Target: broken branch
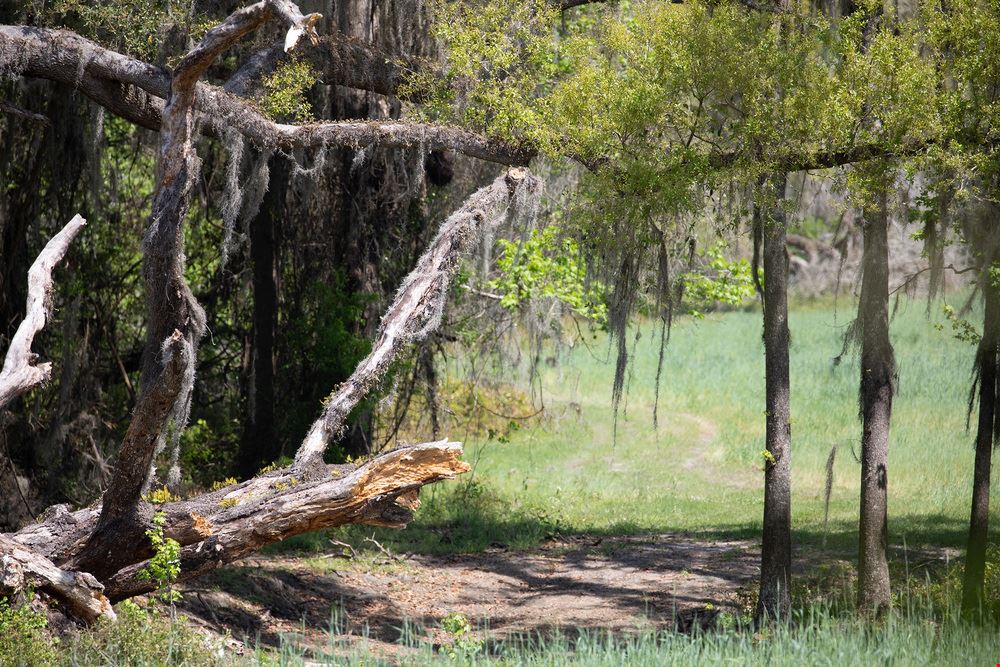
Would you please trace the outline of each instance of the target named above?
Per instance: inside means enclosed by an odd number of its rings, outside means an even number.
[[[31,348],[35,335],[44,327],[50,311],[53,285],[52,273],[55,266],[65,256],[70,244],[86,223],[85,219],[77,214],[60,232],[50,239],[30,268],[28,274],[28,292],[25,317],[14,334],[6,354],[3,366],[0,370],[0,409],[4,408],[10,401],[38,385],[47,381],[51,373],[51,363],[39,363]]]
[[[295,465],[302,470],[317,462],[322,462],[322,455],[328,443],[339,434],[347,417],[353,408],[378,382],[406,344],[420,340],[438,326],[450,279],[458,267],[458,259],[466,249],[470,240],[478,237],[485,227],[496,224],[503,219],[518,187],[538,188],[538,183],[527,169],[515,168],[508,171],[493,182],[475,193],[443,223],[437,235],[415,267],[404,280],[398,293],[383,317],[371,352],[356,368],[353,374],[327,399],[322,415],[312,426],[295,456]]]
[[[8,538],[0,536],[0,597],[16,595],[28,588],[35,588],[63,604],[72,615],[90,624],[100,618],[115,619],[115,614],[108,599],[104,594],[104,586],[88,573],[63,570],[43,556]]]

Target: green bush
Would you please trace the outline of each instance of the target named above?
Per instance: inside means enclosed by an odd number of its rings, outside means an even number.
[[[145,608],[131,601],[125,601],[116,606],[118,618],[116,622],[101,621],[95,626],[76,635],[61,654],[61,663],[74,666],[105,665],[128,666],[212,666],[228,664],[220,641],[187,625],[183,616],[172,620],[156,608]]]
[[[0,664],[12,666],[48,665],[55,661],[55,650],[57,642],[50,637],[46,630],[47,620],[44,614],[34,611],[29,604],[33,596],[29,592],[28,600],[21,604],[14,604],[5,598],[0,598]]]
[[[261,110],[272,119],[282,122],[298,122],[303,123],[315,120],[311,105],[305,95],[318,80],[316,73],[307,62],[296,59],[292,59],[279,65],[274,71],[263,79],[264,93],[259,102]]]

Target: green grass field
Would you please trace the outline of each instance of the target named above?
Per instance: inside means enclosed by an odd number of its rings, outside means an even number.
[[[578,533],[692,532],[742,537],[758,537],[762,511],[764,412],[764,364],[760,312],[754,310],[710,315],[703,320],[683,319],[674,327],[661,380],[658,428],[652,424],[658,340],[651,324],[640,329],[615,438],[610,396],[613,372],[604,335],[563,352],[555,366],[543,364],[541,380],[546,416],[515,432],[507,442],[467,440],[465,458],[474,464],[473,474],[424,490],[425,505],[408,531],[381,533],[400,548],[428,551],[477,550],[495,542],[527,547],[553,532]],[[964,546],[971,486],[974,433],[965,430],[973,346],[955,339],[937,307],[929,318],[925,300],[902,300],[891,324],[899,371],[890,448],[890,541],[897,545]],[[799,543],[818,543],[824,538],[824,494],[827,458],[837,448],[826,543],[847,551],[856,543],[860,467],[855,457],[861,433],[857,410],[858,361],[852,352],[835,366],[853,310],[849,298],[842,298],[837,309],[831,301],[793,305],[790,316],[793,432],[793,526]]]

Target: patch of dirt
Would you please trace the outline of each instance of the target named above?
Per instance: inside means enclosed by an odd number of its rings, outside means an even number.
[[[478,554],[350,560],[335,554],[308,558],[264,557],[245,560],[198,580],[184,592],[183,610],[198,623],[252,645],[257,641],[273,645],[286,633],[295,633],[309,645],[327,646],[332,609],[337,610],[340,642],[367,635],[370,648],[383,653],[395,653],[405,620],[413,624],[428,642],[447,642],[439,621],[452,612],[462,613],[475,625],[488,624],[478,635],[499,639],[512,634],[588,629],[621,632],[655,628],[689,629],[694,623],[709,623],[719,611],[735,609],[737,592],[755,579],[759,562],[758,546],[746,541],[701,541],[675,535],[632,537],[573,537],[550,541],[535,551],[519,552],[497,549]]]

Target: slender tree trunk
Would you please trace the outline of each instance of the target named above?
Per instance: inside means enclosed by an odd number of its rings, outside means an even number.
[[[250,250],[252,266],[253,304],[253,336],[251,356],[251,376],[248,389],[246,427],[240,448],[238,471],[243,478],[250,477],[262,467],[280,457],[280,440],[276,437],[275,420],[275,380],[276,370],[275,341],[278,313],[278,272],[277,259],[279,255],[278,229],[283,218],[290,170],[286,159],[275,153],[269,164],[270,182],[260,208],[250,225]]]
[[[984,605],[984,581],[989,515],[989,505],[991,458],[995,431],[997,375],[997,349],[1000,342],[1000,290],[987,278],[983,289],[984,301],[984,332],[977,354],[979,385],[979,408],[970,523],[963,587],[962,611],[965,616],[971,618],[981,618]]]
[[[762,225],[764,282],[763,290],[766,399],[766,446],[764,506],[760,592],[756,614],[758,621],[767,618],[787,618],[790,609],[791,525],[791,482],[790,473],[791,451],[789,350],[789,333],[787,311],[788,258],[786,248],[786,216],[780,205],[785,195],[786,174],[775,176],[773,210],[761,212],[757,207],[757,224]]]
[[[863,274],[859,308],[859,323],[861,335],[860,410],[863,428],[861,448],[861,488],[859,530],[858,604],[860,609],[873,613],[881,613],[890,606],[890,589],[887,556],[887,479],[889,439],[895,370],[894,352],[889,338],[888,311],[888,221],[886,199],[883,192],[877,205],[864,211],[863,230]]]

